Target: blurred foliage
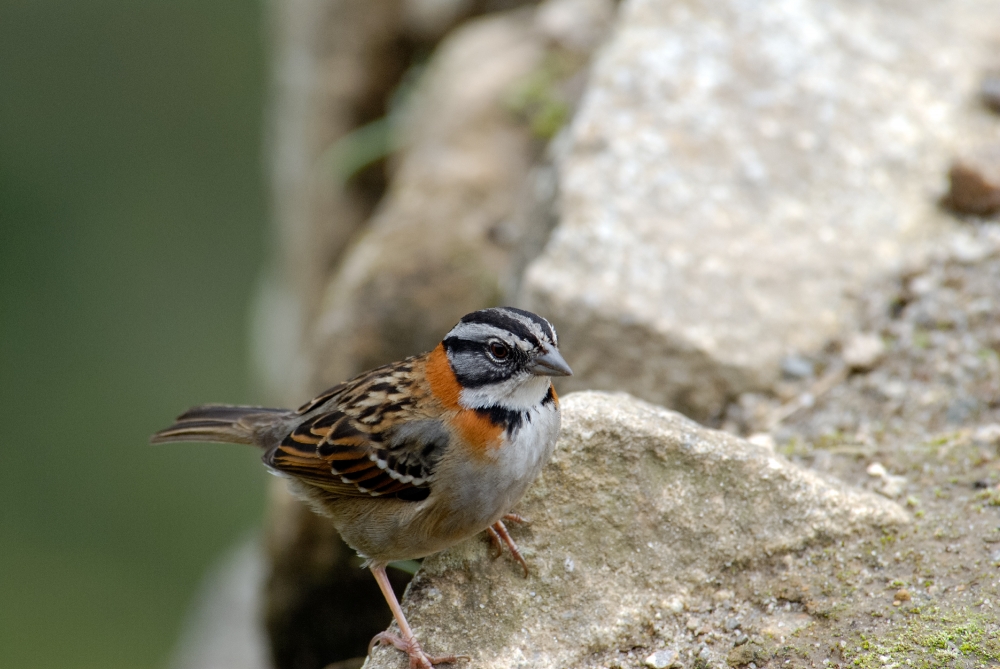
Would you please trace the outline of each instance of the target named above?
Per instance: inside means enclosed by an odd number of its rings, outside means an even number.
[[[3,464],[0,468],[0,667],[117,669],[163,666],[204,568],[234,540],[256,526],[263,506],[263,470],[253,449],[205,445],[148,446],[148,435],[190,404],[207,401],[253,401],[247,371],[246,314],[265,240],[265,204],[260,147],[264,69],[261,4],[224,0],[6,0],[0,4],[0,344],[0,417]]]
[[[399,149],[401,144],[400,129],[401,119],[406,113],[413,94],[426,68],[428,53],[419,50],[413,57],[413,62],[402,75],[401,79],[389,96],[386,115],[358,127],[334,141],[324,152],[320,160],[328,166],[341,182],[345,183],[367,168],[389,157]]]
[[[572,104],[564,88],[565,83],[584,66],[585,62],[579,55],[561,51],[553,51],[546,55],[540,66],[517,82],[508,93],[505,101],[508,108],[527,123],[533,134],[537,137],[546,140],[553,138],[569,120],[572,110]]]
[[[321,159],[329,165],[335,175],[344,183],[367,167],[390,156],[398,147],[397,133],[394,118],[387,115],[359,127],[340,138],[327,149]]]

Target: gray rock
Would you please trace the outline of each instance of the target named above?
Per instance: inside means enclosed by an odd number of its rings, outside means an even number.
[[[589,87],[571,130],[572,147],[560,165],[561,219],[545,252],[527,269],[522,304],[554,319],[576,374],[565,388],[622,389],[699,417],[714,415],[733,394],[774,384],[784,355],[814,353],[854,321],[855,296],[874,278],[887,274],[951,223],[935,202],[950,157],[960,145],[985,142],[1000,133],[994,119],[971,99],[990,53],[989,36],[1000,32],[1000,4],[990,0],[855,3],[783,0],[765,5],[727,0],[631,0],[623,4],[617,29],[596,63]]]
[[[577,75],[613,15],[609,0],[551,0],[538,6],[491,15],[462,24],[440,44],[414,91],[410,105],[401,114],[400,147],[385,198],[363,234],[358,237],[329,281],[316,324],[317,385],[334,383],[369,368],[428,349],[465,313],[500,303],[552,230],[546,203],[555,196],[551,167],[537,166],[544,146],[535,132],[548,107],[570,105],[573,98],[559,86]],[[569,53],[567,44],[585,51],[574,51],[571,65],[555,67],[551,62]]]
[[[876,333],[868,333],[856,332],[849,337],[844,344],[842,353],[844,362],[851,370],[862,371],[867,371],[873,368],[884,356],[886,352],[886,347],[881,337]]]
[[[499,302],[510,253],[503,228],[510,223],[536,151],[530,131],[503,105],[504,94],[539,65],[545,53],[543,39],[533,30],[533,12],[526,10],[483,18],[462,25],[441,44],[417,87],[401,133],[402,145],[387,194],[362,236],[352,246],[328,285],[317,322],[316,358],[322,383],[333,383],[380,364],[428,349],[464,314]]]
[[[814,362],[800,355],[793,354],[783,358],[781,362],[781,370],[783,374],[791,378],[799,379],[806,378],[813,376],[815,371]]]
[[[659,650],[647,657],[644,662],[645,665],[654,669],[665,669],[674,665],[678,658],[678,652],[671,650]]]
[[[564,426],[554,458],[518,508],[533,524],[514,533],[533,571],[527,581],[508,560],[490,561],[488,543],[473,540],[425,560],[403,599],[405,612],[428,653],[468,653],[475,667],[565,667],[604,662],[642,636],[660,612],[672,611],[671,594],[705,585],[728,564],[749,562],[825,539],[907,522],[906,512],[886,499],[822,480],[817,475],[729,434],[706,429],[678,414],[624,395],[584,392],[563,398]],[[405,658],[396,649],[377,649],[367,666],[373,669],[405,666]]]

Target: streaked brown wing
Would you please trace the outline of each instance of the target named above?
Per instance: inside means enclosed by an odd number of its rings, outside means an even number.
[[[375,370],[330,390],[303,407],[306,417],[280,444],[266,453],[264,459],[268,466],[335,494],[349,496],[395,496],[407,499],[424,499],[429,493],[435,466],[449,439],[449,434],[441,422],[427,417],[426,396],[413,381],[412,367],[421,362],[418,357]]]

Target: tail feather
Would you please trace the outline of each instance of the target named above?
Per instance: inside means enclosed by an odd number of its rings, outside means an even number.
[[[191,441],[254,444],[261,445],[261,437],[282,415],[287,414],[287,410],[262,407],[221,405],[202,405],[190,409],[178,417],[173,425],[154,434],[149,441],[154,444]]]

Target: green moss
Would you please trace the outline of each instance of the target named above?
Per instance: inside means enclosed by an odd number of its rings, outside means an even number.
[[[976,499],[983,501],[990,506],[1000,506],[1000,488],[995,487],[983,490],[976,494]]]
[[[834,430],[834,431],[822,434],[816,441],[816,447],[825,450],[833,449],[844,444],[848,440],[844,433],[838,430]]]
[[[551,139],[568,121],[572,110],[565,94],[561,89],[561,84],[583,65],[578,59],[562,52],[554,52],[545,57],[541,65],[514,85],[506,97],[506,103],[508,108],[527,122],[533,134],[543,139]]]
[[[959,660],[978,662],[987,665],[1000,662],[1000,623],[996,618],[967,610],[945,613],[936,610],[911,616],[897,628],[875,638],[861,634],[858,643],[844,649],[844,655],[850,666],[873,669],[896,663],[921,669],[931,669],[955,666]]]

